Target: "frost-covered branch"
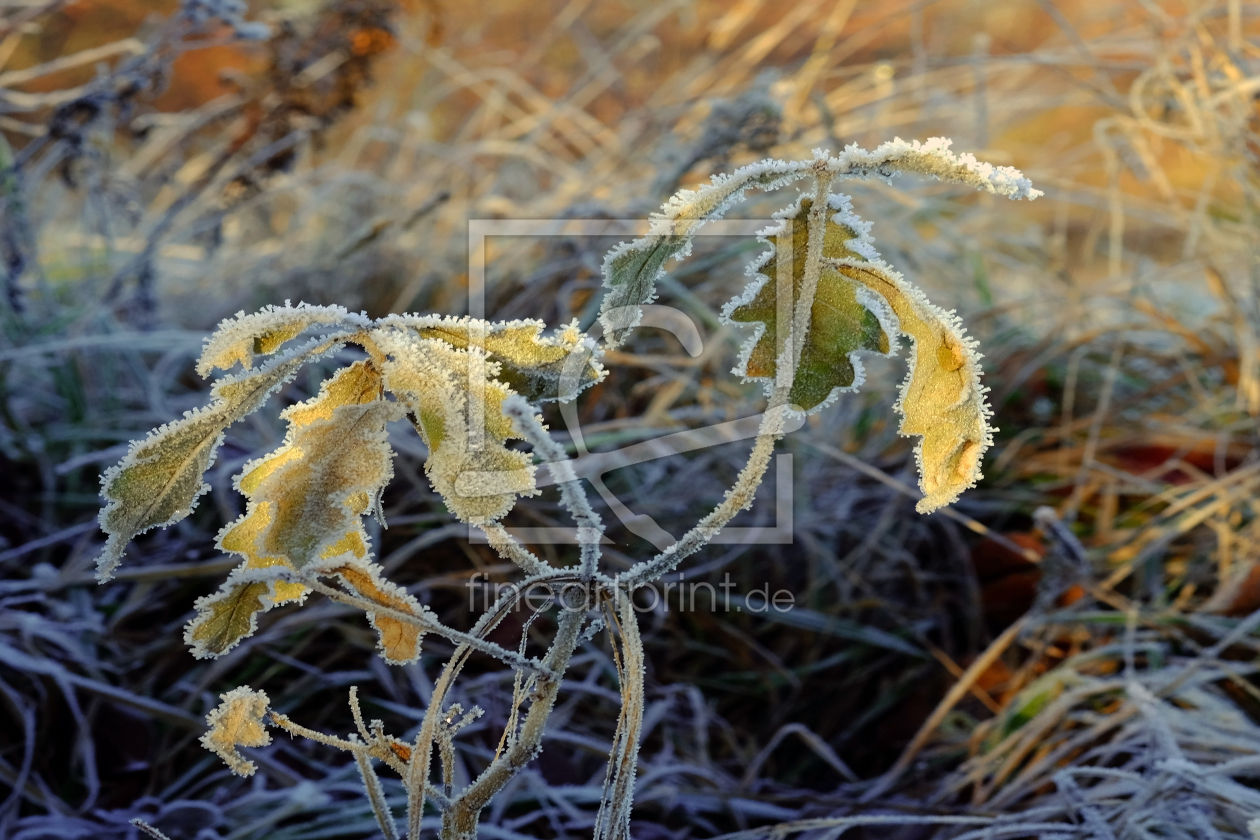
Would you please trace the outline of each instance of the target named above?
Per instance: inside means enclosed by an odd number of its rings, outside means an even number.
[[[541,461],[547,465],[560,489],[563,503],[577,525],[578,542],[581,547],[580,573],[584,582],[592,580],[597,571],[600,554],[600,542],[605,532],[600,518],[591,507],[589,499],[574,472],[572,465],[563,449],[557,445],[537,418],[531,405],[522,396],[514,395],[504,400],[503,411],[512,421],[517,432],[533,446]]]

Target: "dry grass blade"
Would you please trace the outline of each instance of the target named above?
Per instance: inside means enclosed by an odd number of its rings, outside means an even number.
[[[1024,629],[1028,622],[1027,616],[1011,625],[964,671],[919,729],[915,736],[903,750],[894,764],[863,796],[863,800],[868,802],[876,799],[893,787],[933,736],[947,715],[970,690],[977,680],[1006,650]]]

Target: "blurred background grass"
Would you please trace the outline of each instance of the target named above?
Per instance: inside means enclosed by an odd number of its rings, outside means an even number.
[[[206,399],[191,366],[206,330],[230,313],[292,298],[368,311],[466,311],[468,218],[641,218],[675,191],[752,160],[942,134],[982,159],[1023,168],[1046,197],[1016,204],[932,183],[846,184],[887,260],[962,318],[981,342],[999,433],[982,485],[945,514],[915,515],[913,462],[890,407],[904,362],[871,360],[867,385],[793,436],[794,542],[779,546],[713,546],[691,563],[687,579],[791,589],[798,607],[784,615],[657,611],[646,623],[650,704],[634,836],[701,837],[801,820],[876,814],[1008,820],[992,837],[1240,837],[1259,808],[1260,696],[1255,682],[1260,574],[1256,417],[1260,412],[1260,288],[1255,255],[1260,19],[1244,2],[923,1],[336,0],[269,3],[0,0],[0,316],[0,833],[25,838],[136,836],[127,819],[138,814],[180,838],[373,836],[354,770],[325,748],[282,740],[258,755],[259,775],[238,781],[194,742],[220,691],[248,682],[306,726],[347,731],[346,686],[359,684],[370,712],[401,734],[414,727],[447,648],[430,639],[417,666],[384,667],[363,618],[327,601],[268,613],[258,634],[219,661],[194,662],[178,638],[196,597],[213,590],[232,564],[213,550],[213,533],[241,510],[230,476],[284,436],[273,414],[232,430],[209,477],[213,491],[189,520],[138,541],[118,582],[92,584],[98,475],[136,437]],[[710,238],[666,280],[666,298],[702,327],[706,351],[694,360],[663,334],[645,330],[612,359],[613,375],[580,403],[587,443],[603,449],[755,413],[760,395],[728,374],[741,337],[716,321],[758,243]],[[584,649],[543,757],[487,813],[486,837],[588,834],[616,715],[615,673],[599,642]],[[470,622],[465,584],[474,571],[502,581],[511,572],[453,522],[422,476],[423,446],[399,428],[397,477],[375,545],[390,574],[458,627]],[[487,250],[488,315],[592,323],[605,240],[491,238]],[[615,471],[606,481],[630,507],[677,533],[720,498],[743,458],[736,444]],[[511,682],[481,662],[455,700],[488,709],[460,748],[467,774],[476,774],[507,716]],[[974,826],[856,826],[848,836],[961,837]],[[513,525],[563,525],[555,498],[543,496],[512,513]],[[613,562],[642,557],[650,545],[614,527]],[[758,196],[738,213],[764,219],[793,195]],[[770,487],[740,525],[771,524],[776,504]],[[282,405],[313,394],[326,368],[285,388]],[[837,822],[796,828],[835,837]],[[515,644],[524,620],[498,631]],[[563,563],[570,548],[539,547]]]

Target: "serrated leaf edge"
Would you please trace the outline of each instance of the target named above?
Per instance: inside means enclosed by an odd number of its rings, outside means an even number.
[[[610,372],[602,366],[603,348],[592,338],[581,332],[577,319],[549,331],[546,322],[539,319],[516,319],[509,321],[488,321],[467,316],[394,314],[381,318],[377,323],[378,328],[391,328],[407,330],[441,329],[464,330],[479,322],[487,337],[517,329],[534,329],[534,340],[541,346],[568,350],[572,356],[572,348],[580,346],[591,353],[585,364],[596,374],[588,381],[578,380],[576,391],[566,397],[560,397],[560,402],[574,399],[582,391],[604,380]],[[488,360],[496,364],[494,376],[502,375],[501,365],[494,357],[494,353],[478,347]],[[566,343],[564,335],[568,332],[577,333],[572,344]],[[550,402],[558,398],[544,397],[540,402]],[[422,340],[443,340],[424,336]],[[457,351],[469,349],[456,347]]]
[[[276,583],[282,580],[294,580],[296,576],[291,568],[286,566],[275,566],[263,568],[246,568],[243,563],[229,575],[215,592],[199,597],[194,603],[195,616],[184,626],[183,640],[195,659],[216,659],[228,653],[257,631],[259,615],[276,607]],[[205,641],[194,638],[195,630],[207,616],[208,608],[227,597],[236,586],[263,583],[267,584],[267,592],[260,598],[261,608],[250,613],[248,632],[242,634],[220,651],[216,652],[208,649]],[[309,590],[286,602],[302,606],[309,594]]]
[[[746,265],[744,274],[751,279],[741,293],[727,302],[719,312],[720,323],[746,333],[751,328],[752,333],[741,345],[731,373],[740,377],[745,384],[760,383],[769,399],[774,388],[775,377],[756,377],[747,375],[747,366],[754,350],[769,328],[761,321],[743,322],[732,319],[735,310],[754,301],[767,283],[776,282],[760,271],[776,256],[774,237],[786,231],[787,221],[799,213],[802,201],[811,196],[803,192],[792,204],[772,214],[780,223],[758,232],[757,240],[769,247]],[[901,332],[896,317],[885,300],[859,283],[853,282],[858,300],[876,317],[889,340],[889,351],[885,353],[864,349],[857,349],[846,355],[854,370],[854,380],[850,386],[835,386],[825,399],[811,409],[791,413],[807,415],[815,414],[834,404],[841,394],[857,392],[865,382],[865,369],[861,359],[863,355],[894,357],[899,353]],[[872,224],[853,214],[850,198],[843,194],[832,194],[827,201],[829,209],[836,211],[828,220],[855,230],[860,236],[844,241],[850,250],[879,259],[869,232]],[[777,358],[776,369],[785,363],[785,359]]]
[[[252,349],[243,353],[232,351],[232,344],[241,341],[255,339],[272,329],[290,322],[294,316],[305,316],[308,322],[275,349],[262,355],[270,355],[308,329],[318,326],[326,327],[344,323],[359,329],[368,329],[373,322],[362,313],[351,313],[340,305],[317,305],[301,302],[295,307],[287,299],[283,306],[269,305],[253,313],[238,311],[235,316],[223,319],[205,340],[195,371],[205,379],[216,369],[228,370],[239,363],[244,371],[251,371],[255,354]]]

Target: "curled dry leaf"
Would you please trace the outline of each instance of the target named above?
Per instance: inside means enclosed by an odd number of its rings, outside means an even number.
[[[496,378],[501,367],[477,347],[458,350],[443,340],[428,339],[414,340],[403,333],[382,331],[374,339],[391,357],[385,366],[386,387],[406,402],[431,453],[424,467],[435,490],[440,494],[452,512],[462,521],[477,524],[498,520],[512,508],[518,496],[536,494],[534,470],[529,454],[508,449],[505,441],[517,437],[509,420],[503,414],[502,403],[512,391]],[[480,422],[471,423],[480,434],[470,433],[470,410],[479,408]]]
[[[243,311],[221,323],[207,341],[196,368],[199,375],[206,377],[215,369],[229,369],[239,362],[245,370],[251,369],[255,355],[270,355],[311,327],[318,325],[343,325],[361,329],[371,324],[364,316],[352,314],[341,306],[318,306],[301,303],[293,308],[287,300],[283,307],[268,306],[258,312],[246,315]]]
[[[236,748],[240,746],[259,747],[269,745],[271,738],[262,721],[268,712],[269,698],[265,692],[252,690],[247,686],[241,686],[222,695],[220,704],[207,715],[206,720],[210,728],[200,739],[200,743],[207,749],[221,757],[233,772],[241,776],[251,776],[257,767],[241,755]]]
[[[345,585],[364,598],[393,610],[418,616],[436,617],[401,587],[380,577],[376,564],[349,562],[320,571],[338,576]],[[380,655],[389,664],[405,664],[419,659],[422,630],[415,624],[384,613],[368,611],[369,622],[377,630]]]
[[[290,427],[284,444],[274,452],[245,466],[236,487],[251,500],[245,514],[221,532],[218,543],[221,549],[241,555],[246,561],[218,592],[197,602],[198,615],[187,629],[185,638],[197,656],[219,656],[255,630],[257,612],[304,595],[306,588],[300,582],[262,579],[260,571],[276,565],[297,571],[311,562],[348,555],[361,560],[368,554],[368,539],[361,520],[392,476],[392,452],[386,440],[386,424],[402,414],[398,404],[381,399],[381,375],[369,361],[360,361],[342,370],[324,384],[316,397],[284,411]]]
[[[212,388],[213,402],[153,431],[142,441],[133,443],[125,457],[102,476],[102,494],[108,503],[100,514],[101,529],[110,536],[97,562],[98,580],[108,580],[131,539],[153,528],[169,526],[189,515],[198,499],[209,488],[201,478],[212,463],[226,427],[260,407],[269,395],[290,379],[302,364],[343,344],[338,338],[311,342],[288,356],[277,359],[258,371],[223,379]]]
[[[837,270],[870,289],[888,302],[899,323],[899,329],[914,340],[909,371],[896,406],[903,417],[899,432],[922,437],[915,448],[924,498],[915,505],[918,511],[926,514],[956,500],[963,490],[973,487],[981,477],[981,458],[992,443],[992,430],[987,422],[991,414],[980,379],[979,355],[974,341],[964,334],[958,317],[931,304],[923,294],[886,265],[853,263],[836,265]]]

